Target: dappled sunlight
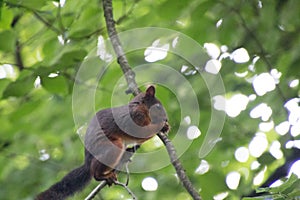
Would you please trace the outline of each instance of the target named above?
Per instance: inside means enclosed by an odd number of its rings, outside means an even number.
[[[167,43],[168,44],[160,44],[160,39],[158,39],[154,41],[151,46],[146,49],[144,53],[145,59],[148,62],[154,62],[165,59],[167,57],[168,51],[170,47],[171,46]]]
[[[61,0],[57,1],[52,1],[53,5],[57,7],[64,7],[66,0]]]
[[[17,75],[17,74],[13,67],[11,66],[13,65],[7,64],[2,64],[4,65],[0,65],[0,79],[8,78],[11,79],[16,79]]]
[[[276,69],[272,69],[270,72],[271,76],[274,78],[275,84],[279,84],[280,80],[280,78],[282,75],[283,74]]]
[[[270,146],[270,147],[269,151],[274,158],[279,159],[283,158],[283,152],[281,150],[281,146],[280,142],[276,140],[275,142],[274,140]]]
[[[198,127],[193,125],[194,126],[189,126],[187,130],[187,137],[189,140],[193,140],[197,138],[201,135],[201,132]]]
[[[216,200],[222,200],[226,198],[227,196],[228,198],[229,193],[227,192],[224,192],[214,195],[213,199]]]
[[[249,98],[245,95],[241,94],[235,94],[230,97],[232,98],[224,98],[224,97],[220,95],[213,97],[214,104],[214,108],[217,110],[220,110],[225,111],[228,116],[233,117],[233,118],[238,116],[243,110],[245,110],[249,102]]]
[[[212,43],[204,43],[204,48],[209,56],[212,58],[206,62],[205,67],[204,67],[206,72],[213,74],[218,74],[222,67],[222,65],[221,61],[224,59],[228,58],[234,62],[238,64],[245,63],[249,61],[250,59],[249,55],[246,49],[244,48],[240,48],[235,50],[231,53],[227,52],[228,51],[228,47],[224,45],[223,45],[219,48],[216,44]],[[222,21],[219,22],[222,23]]]
[[[288,133],[290,127],[290,123],[287,121],[283,121],[285,122],[282,122],[276,126],[275,125],[275,130],[278,134],[282,136],[286,134],[287,133]]]
[[[183,121],[188,125],[192,124],[191,123],[191,117],[189,116],[185,116],[187,117],[184,117]]]
[[[266,94],[266,93],[274,90],[276,86],[275,85],[275,81],[273,77],[268,73],[263,73],[255,77],[254,78],[253,83],[253,87],[257,95],[262,96]]]
[[[295,140],[293,141],[288,141],[285,146],[287,149],[296,148],[300,149],[300,140]]]
[[[220,53],[220,49],[216,44],[212,43],[204,43],[204,49],[206,49],[207,53],[211,58],[216,59],[218,58],[221,52]]]
[[[39,160],[44,161],[48,160],[50,158],[50,154],[48,153],[47,152],[45,149],[43,149],[39,151],[40,156],[39,159]]]
[[[57,73],[51,73],[47,76],[50,78],[54,78],[59,76],[59,74]]]
[[[237,148],[234,155],[235,155],[235,159],[239,162],[243,163],[248,161],[249,156],[249,152],[248,148],[244,147],[241,147]]]
[[[254,160],[251,164],[250,168],[251,170],[255,170],[259,168],[261,164],[256,160]]]
[[[216,28],[218,28],[222,25],[223,21],[223,19],[219,19],[221,20],[218,20],[216,24]]]
[[[212,59],[208,61],[207,62],[205,66],[205,71],[212,74],[218,74],[222,66],[221,62],[220,61],[215,59]]]
[[[288,119],[288,121],[290,125],[290,132],[293,137],[300,135],[300,105],[299,107],[300,98],[293,98],[286,102],[284,106],[289,112]]]
[[[254,58],[253,58],[251,63],[248,67],[248,70],[252,72],[255,72],[255,65],[260,58],[259,56],[254,56]]]
[[[41,79],[40,76],[37,76],[37,77],[34,82],[34,88],[38,88],[42,87],[41,83]]]
[[[291,134],[291,136],[296,137],[300,135],[300,123],[299,120],[296,124],[292,125],[290,130]]]
[[[97,50],[96,55],[99,56],[100,59],[106,62],[111,62],[113,59],[113,55],[112,55],[106,50],[106,46],[105,41],[103,37],[103,36],[100,35],[98,38],[97,43]]]
[[[206,72],[213,74],[218,74],[221,69],[222,65],[221,61],[217,59],[219,56],[221,52],[219,47],[216,44],[212,43],[205,43],[204,46],[204,50],[205,48],[207,53],[211,58],[211,59],[207,61],[204,68]]]
[[[242,78],[246,77],[248,75],[248,71],[243,71],[245,72],[237,73],[239,72],[234,72],[234,73],[237,77]]]
[[[263,8],[263,4],[261,0],[259,0],[257,4],[258,8],[261,8],[259,9]]]
[[[290,175],[293,174],[294,174],[298,176],[299,179],[300,177],[300,160],[296,160],[298,161],[294,162],[292,166],[289,171],[288,177],[292,176]]]
[[[262,121],[268,121],[272,114],[272,110],[266,103],[262,103],[253,108],[250,112],[250,117],[253,118],[261,118]]]
[[[267,167],[263,167],[265,168],[259,172],[254,178],[253,180],[253,184],[257,186],[263,183],[265,173],[267,169]]]
[[[191,75],[195,75],[197,72],[197,70],[193,69],[195,68],[189,69],[190,68],[186,65],[182,65],[180,72],[187,76]]]
[[[283,184],[284,182],[282,180],[278,180],[276,181],[270,185],[270,189],[271,188],[277,187]]]
[[[63,35],[58,35],[57,38],[60,44],[63,45],[68,44],[72,41],[68,39],[66,41]]]
[[[272,121],[268,122],[263,122],[259,123],[259,130],[264,132],[268,132],[272,130],[274,127],[274,122]]]
[[[289,82],[289,87],[294,88],[298,87],[299,83],[299,79],[295,79]]]
[[[178,36],[174,38],[172,42],[172,48],[176,48],[177,44],[178,44],[179,36]]]
[[[156,179],[152,177],[148,177],[143,179],[141,185],[142,183],[142,188],[146,191],[156,191],[158,187],[158,183]]]
[[[198,174],[202,175],[203,174],[207,173],[209,171],[210,167],[209,163],[205,160],[201,160],[200,165],[196,168],[195,173]]]
[[[241,176],[239,172],[234,171],[229,173],[228,173],[226,177],[226,183],[229,189],[234,190],[236,190],[238,188],[240,181]]]
[[[184,65],[182,65],[180,72],[183,73],[189,68],[188,66]]]
[[[239,63],[245,63],[249,61],[250,59],[249,55],[246,49],[244,48],[239,48],[232,52],[231,57],[234,62]]]
[[[268,146],[268,141],[266,136],[265,133],[259,132],[255,134],[254,138],[250,141],[249,146],[249,151],[252,156],[257,158],[261,156],[267,148]]]

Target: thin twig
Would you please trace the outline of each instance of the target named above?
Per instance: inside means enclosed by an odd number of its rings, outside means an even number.
[[[85,199],[86,200],[91,200],[96,196],[99,191],[107,185],[107,182],[106,181],[102,181]]]
[[[58,35],[63,35],[62,31],[61,31],[57,28],[50,22],[43,18],[37,11],[31,10],[36,18],[40,21],[47,27]]]
[[[135,195],[129,188],[126,184],[116,181],[115,180],[114,184],[117,185],[121,186],[126,189],[129,194],[131,195],[133,200],[137,200],[138,199]]]
[[[127,163],[128,164],[131,160],[131,158],[136,151],[140,148],[140,145],[136,145],[130,148],[127,148],[120,162],[116,168],[116,169],[115,173],[119,173],[121,168],[125,165],[126,165],[126,171],[128,175]],[[98,186],[84,199],[87,200],[92,200],[101,190],[102,189],[107,185],[107,182],[105,181],[103,181],[98,184]],[[125,184],[123,184],[127,187],[129,181],[128,177],[127,180]]]
[[[16,65],[19,69],[21,72],[24,68],[24,65],[21,53],[22,48],[21,47],[19,40],[17,40],[16,43],[15,55],[15,59]]]

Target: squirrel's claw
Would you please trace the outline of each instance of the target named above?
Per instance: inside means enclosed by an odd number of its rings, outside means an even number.
[[[167,132],[169,132],[171,127],[170,126],[168,122],[169,121],[166,121],[162,129],[161,130],[162,133],[167,134],[169,133]]]

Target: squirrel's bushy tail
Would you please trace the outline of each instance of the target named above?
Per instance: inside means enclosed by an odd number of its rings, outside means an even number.
[[[53,185],[47,190],[39,194],[36,198],[36,200],[62,200],[72,195],[76,192],[81,190],[88,184],[91,179],[90,170],[88,166],[84,165],[81,166],[73,170],[68,174],[59,182]]]

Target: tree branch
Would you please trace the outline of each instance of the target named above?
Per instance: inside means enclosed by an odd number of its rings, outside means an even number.
[[[191,182],[187,176],[184,169],[177,156],[175,148],[171,142],[168,138],[167,135],[161,132],[160,131],[157,135],[162,141],[166,147],[172,164],[174,167],[178,176],[186,189],[193,198],[195,200],[200,200],[202,199],[198,192],[197,191],[193,186]]]
[[[18,67],[21,72],[24,68],[24,65],[21,53],[22,47],[18,39],[17,38],[15,45],[15,56],[14,54],[16,64],[14,65]],[[11,26],[13,29],[19,20],[21,16],[22,15],[18,15],[16,16],[15,16],[11,24]]]
[[[15,57],[16,65],[19,69],[21,72],[24,68],[24,65],[21,53],[21,46],[19,40],[16,41]]]
[[[135,80],[135,74],[130,67],[128,63],[128,61],[125,55],[115,27],[115,22],[113,18],[112,5],[112,1],[110,0],[103,0],[104,18],[105,16],[106,25],[109,36],[110,39],[115,52],[117,56],[118,62],[125,76],[128,85],[129,93],[133,93],[135,96],[140,93],[140,91],[137,84]]]
[[[131,69],[129,65],[118,36],[115,27],[115,22],[113,18],[113,13],[112,0],[103,0],[103,4],[104,14],[106,22],[107,30],[113,46],[115,52],[118,58],[118,62],[124,74],[130,91],[136,96],[140,91],[135,80],[135,74]],[[169,154],[169,156],[178,176],[182,182],[184,186],[190,194],[195,200],[202,200],[199,194],[194,187],[186,175],[184,170],[178,158],[174,147],[171,142],[164,133],[161,132],[157,134],[165,145]]]

